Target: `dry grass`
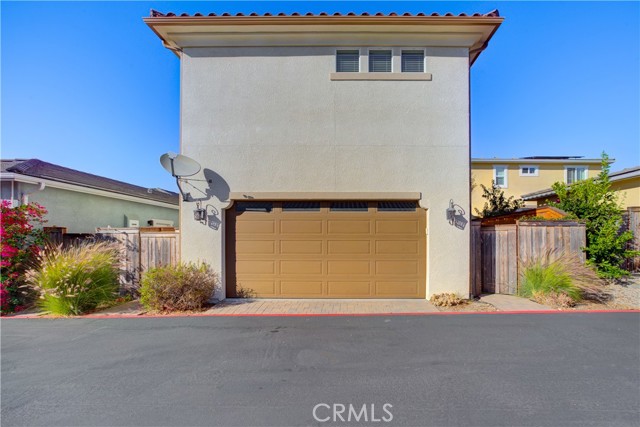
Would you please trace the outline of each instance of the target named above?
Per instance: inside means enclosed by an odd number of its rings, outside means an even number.
[[[119,287],[118,279],[120,248],[112,243],[101,241],[86,241],[79,244],[63,248],[59,246],[50,246],[44,249],[38,256],[36,267],[27,272],[26,277],[29,284],[39,295],[37,302],[38,307],[44,311],[59,315],[79,315],[95,309],[100,306],[109,305],[116,299]]]
[[[530,298],[540,303],[560,307],[573,307],[577,301],[584,299],[600,300],[606,296],[604,288],[606,284],[597,274],[595,270],[584,264],[577,254],[571,254],[554,249],[544,251],[542,257],[520,265],[521,276],[519,283],[519,295]]]
[[[176,266],[167,266],[151,269],[144,274],[141,282],[140,295],[140,303],[149,310],[160,312],[171,312],[201,310],[205,307],[219,285],[219,277],[217,273],[213,272],[207,264],[180,263]]]
[[[433,295],[430,299],[430,302],[436,306],[441,307],[450,307],[462,305],[468,303],[468,300],[460,298],[459,296],[453,293],[442,293]]]

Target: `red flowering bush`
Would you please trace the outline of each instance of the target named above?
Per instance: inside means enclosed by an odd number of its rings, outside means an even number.
[[[1,205],[0,228],[0,247],[1,251],[0,268],[0,313],[5,314],[22,310],[27,302],[27,294],[22,291],[25,278],[24,273],[30,263],[43,247],[46,238],[44,232],[38,226],[47,221],[43,218],[47,212],[45,208],[35,203],[11,208],[11,201],[3,200]]]

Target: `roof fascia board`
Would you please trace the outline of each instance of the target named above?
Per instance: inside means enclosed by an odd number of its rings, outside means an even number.
[[[335,45],[337,40],[362,37],[367,33],[369,38],[376,33],[406,33],[404,39],[415,37],[415,34],[421,34],[423,45],[426,37],[428,46],[463,46],[469,48],[470,65],[473,64],[503,21],[503,17],[399,16],[257,16],[252,17],[242,16],[176,16],[172,17],[151,17],[142,19],[162,41],[164,46],[172,51],[179,57],[182,48],[189,47],[220,46],[220,42],[225,46],[263,46],[284,45],[281,40],[284,36],[288,41],[287,45]],[[464,33],[464,44],[459,39],[456,43],[450,44],[456,33]],[[319,31],[334,35],[323,41],[317,39]],[[301,34],[312,36],[305,44],[295,39],[304,38]],[[399,39],[393,43],[407,45],[404,41]],[[242,40],[250,34],[253,34],[250,41]],[[195,38],[200,38],[199,42],[194,44]],[[268,33],[259,37],[259,33]],[[445,35],[437,36],[437,32]]]
[[[61,189],[94,195],[128,201],[150,205],[178,210],[180,206],[167,203],[136,197],[114,192],[85,187],[73,184],[65,183],[42,178],[33,177],[12,173],[4,173],[0,173],[0,180],[5,181],[12,180],[10,181],[32,184],[38,184],[43,183],[48,187]]]
[[[471,164],[500,164],[504,163],[515,164],[564,164],[599,164],[603,161],[600,159],[510,159],[496,158],[492,159],[476,158],[471,158]],[[608,163],[613,163],[616,159],[610,159]]]

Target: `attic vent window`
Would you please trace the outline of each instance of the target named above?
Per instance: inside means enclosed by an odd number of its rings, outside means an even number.
[[[359,72],[359,50],[338,50],[336,56],[336,72]]]
[[[402,72],[424,72],[424,58],[425,58],[423,50],[403,50],[401,57],[401,64]]]
[[[369,50],[369,72],[392,72],[392,50]]]

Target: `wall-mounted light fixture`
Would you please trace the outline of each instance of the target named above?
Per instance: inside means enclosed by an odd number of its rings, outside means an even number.
[[[455,205],[452,199],[451,199],[449,203],[449,207],[446,210],[446,218],[449,223],[449,224],[453,225],[455,218],[457,212],[456,211]]]
[[[201,222],[206,221],[207,217],[207,213],[205,208],[202,208],[200,203],[198,201],[197,206],[197,208],[193,211],[194,213],[194,220]]]
[[[455,202],[451,199],[448,207],[446,210],[446,218],[450,225],[454,225],[457,229],[464,229],[468,221],[464,217],[466,213],[462,207],[454,203]]]

